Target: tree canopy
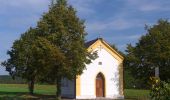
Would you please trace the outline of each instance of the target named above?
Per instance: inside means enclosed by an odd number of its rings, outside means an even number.
[[[35,40],[35,33],[34,35],[35,29],[30,28],[28,31],[21,35],[20,39],[16,40],[13,44],[12,49],[7,52],[7,54],[11,57],[8,60],[3,62],[2,65],[6,67],[6,69],[10,74],[13,78],[18,77],[20,77],[27,80],[30,83],[34,83],[35,79],[36,81],[36,76],[38,71],[36,70],[38,70],[40,66],[37,65],[38,63],[36,59],[35,59],[33,55],[34,55],[32,48],[32,45]],[[31,95],[33,92],[33,86],[32,89],[30,88],[29,87]],[[30,84],[29,85],[30,87]]]
[[[170,22],[167,21],[169,20],[161,20],[163,19],[159,20],[157,24],[152,26],[148,26],[146,27],[147,33],[141,37],[138,43],[137,42],[135,46],[131,46],[133,45],[129,44],[126,51],[127,52],[126,61],[126,67],[128,67],[131,71],[134,77],[140,79],[144,80],[145,82],[146,83],[150,76],[154,76],[156,67],[159,67],[160,71],[160,79],[166,81],[169,79],[170,75],[169,71],[170,67],[170,27]]]

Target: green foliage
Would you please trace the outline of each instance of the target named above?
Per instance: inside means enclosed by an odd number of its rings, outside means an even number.
[[[150,98],[153,100],[170,100],[170,89],[168,85],[169,84],[165,82],[160,80],[161,79],[154,77],[149,78],[151,79],[151,85]]]
[[[7,53],[10,57],[8,60],[3,62],[2,64],[14,79],[16,78],[14,77],[20,77],[24,79],[28,82],[31,95],[32,94],[33,94],[34,85],[35,81],[39,81],[43,74],[45,74],[45,66],[41,66],[43,65],[45,61],[44,61],[43,57],[44,53],[43,51],[48,48],[50,48],[50,46],[48,42],[48,44],[43,43],[43,46],[37,43],[37,42],[41,42],[45,39],[39,38],[37,37],[35,33],[36,33],[36,29],[34,29],[30,28],[28,31],[23,34],[22,34],[20,39],[15,41],[13,44],[12,49]],[[48,50],[50,51],[52,49]],[[42,41],[39,40],[41,39]],[[43,60],[44,62],[42,62]]]
[[[44,79],[45,77],[45,75],[49,74],[49,71],[54,70],[56,69],[52,68],[55,66],[58,66],[54,68],[58,69],[56,68],[59,66],[63,66],[65,62],[65,58],[64,54],[59,51],[58,47],[57,47],[49,41],[46,39],[42,37],[38,37],[34,42],[32,45],[33,55],[35,58],[37,62],[37,66],[42,66],[36,69],[39,70],[38,75],[39,76],[38,79]],[[64,67],[66,67],[65,65]]]
[[[38,22],[38,31],[41,36],[45,36],[52,44],[56,46],[59,50],[65,57],[65,61],[63,65],[56,66],[52,66],[55,67],[50,69],[53,69],[51,73],[50,71],[50,75],[53,75],[49,78],[54,78],[53,80],[57,77],[55,76],[66,77],[70,79],[76,78],[75,77],[75,76],[82,73],[83,69],[85,69],[85,63],[89,63],[90,59],[88,58],[94,58],[90,56],[88,57],[86,57],[90,54],[87,52],[85,45],[84,47],[86,33],[84,29],[85,28],[84,23],[85,22],[77,17],[75,9],[71,6],[68,6],[66,0],[58,0],[58,2],[51,7],[50,8],[49,12],[43,15],[42,19]],[[54,68],[59,68],[55,70],[54,69]],[[64,61],[60,62],[63,63],[63,62]]]
[[[124,73],[124,85],[126,89],[140,88],[139,84],[140,86],[139,82],[140,83],[138,80],[134,79],[134,77],[130,74],[129,70],[125,70]]]
[[[26,79],[30,80],[34,74],[32,74],[33,69],[34,71],[33,62],[32,52],[30,48],[30,47],[32,44],[33,39],[34,41],[34,29],[30,29],[30,30],[26,32],[26,33],[22,35],[20,39],[15,41],[13,44],[12,49],[6,53],[10,56],[10,57],[11,58],[1,64],[4,66],[5,66],[7,71],[14,77],[14,76],[18,76],[24,78],[28,78]]]
[[[146,84],[147,84],[150,76],[154,76],[155,67],[159,67],[160,71],[160,76],[161,80],[167,81],[169,79],[170,75],[169,70],[168,70],[170,66],[170,27],[170,23],[166,20],[159,20],[157,24],[151,27],[146,26],[147,34],[141,37],[138,43],[137,42],[135,46],[132,46],[130,43],[127,47],[127,51],[126,49],[127,54],[125,60],[125,64],[126,68],[130,69],[132,75],[136,78],[141,80]]]

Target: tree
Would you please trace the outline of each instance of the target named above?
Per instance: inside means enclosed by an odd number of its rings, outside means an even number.
[[[28,82],[28,86],[30,94],[33,94],[34,89],[34,85],[36,81],[46,80],[48,79],[45,79],[49,69],[50,68],[56,64],[56,62],[64,62],[64,55],[60,52],[58,48],[45,38],[37,36],[35,33],[36,33],[36,30],[31,28],[30,30],[23,34],[19,40],[15,41],[13,45],[12,50],[8,51],[8,55],[11,57],[6,61],[1,64],[6,67],[6,69],[10,74],[13,78],[18,77],[22,77],[22,78],[27,80]],[[59,63],[62,64],[64,63]]]
[[[36,74],[35,66],[34,66],[36,63],[34,57],[32,56],[32,52],[31,48],[32,44],[35,39],[35,33],[34,35],[35,29],[30,28],[26,33],[22,35],[20,39],[15,41],[13,44],[12,49],[6,53],[11,57],[8,60],[3,62],[2,64],[14,79],[16,77],[21,77],[27,80],[28,81],[28,85],[30,93],[31,94],[33,94],[34,82],[35,82]]]
[[[127,53],[125,61],[126,62],[126,66],[130,69],[132,74],[135,78],[143,80],[146,84],[149,79],[149,77],[154,76],[156,66],[157,67],[159,67],[160,71],[160,79],[166,81],[169,79],[170,75],[169,71],[170,67],[170,27],[170,23],[166,20],[161,20],[163,19],[159,20],[157,24],[150,27],[146,26],[147,34],[141,37],[138,43],[137,42],[135,46],[131,46],[133,45],[129,44],[126,51]]]
[[[36,29],[30,28],[28,31],[21,35],[21,38],[13,43],[12,49],[7,52],[7,53],[10,57],[8,60],[3,62],[2,64],[14,79],[17,77],[20,77],[27,80],[28,82],[28,86],[30,94],[33,94],[34,86],[35,81],[39,81],[43,79],[45,76],[46,71],[50,65],[51,64],[58,61],[63,59],[62,55],[59,52],[57,48],[53,45],[46,39],[42,37],[38,37],[38,35],[36,35]],[[54,60],[52,63],[48,61],[51,61]]]
[[[47,77],[51,79],[56,81],[57,90],[56,94],[58,99],[61,99],[61,79],[63,78],[67,78],[71,80],[76,78],[76,76],[82,73],[85,68],[85,64],[91,63],[91,59],[95,59],[96,57],[96,53],[92,54],[87,52],[87,48],[85,46],[85,37],[87,33],[85,31],[84,21],[80,19],[77,17],[75,9],[71,6],[68,5],[66,0],[58,0],[57,3],[50,7],[50,9],[48,13],[44,14],[40,21],[39,20],[37,28],[40,36],[44,37],[59,49],[59,51],[63,54],[65,58],[64,61],[60,61],[56,62],[56,64],[50,66],[48,71],[47,72]]]

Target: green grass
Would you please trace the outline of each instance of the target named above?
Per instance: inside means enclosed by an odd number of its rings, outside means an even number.
[[[35,95],[32,96],[28,94],[28,89],[26,84],[0,84],[0,100],[36,100],[38,98],[42,98],[40,99],[46,100],[50,98],[53,98],[49,100],[55,100],[55,95],[56,89],[55,85],[35,85]],[[129,89],[125,89],[125,98],[128,100],[147,100],[149,93],[149,91],[147,90],[141,90]]]
[[[144,90],[130,89],[125,89],[125,98],[128,99],[133,99],[137,100],[135,99],[140,100],[150,100],[148,99],[149,97],[149,90]]]
[[[0,100],[22,100],[30,98],[32,100],[32,99],[43,98],[54,98],[55,96],[55,94],[56,90],[55,85],[35,85],[35,95],[31,96],[32,95],[29,95],[28,91],[27,84],[0,84]]]
[[[15,92],[28,92],[28,85],[26,84],[0,84],[0,92],[12,92],[10,93]],[[41,94],[54,95],[56,90],[56,89],[55,85],[35,85],[35,93],[37,94]]]

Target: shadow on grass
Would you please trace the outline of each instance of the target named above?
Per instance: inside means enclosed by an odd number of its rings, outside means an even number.
[[[27,92],[6,92],[0,91],[0,100],[55,100],[55,95],[52,95],[38,94],[31,95]]]

